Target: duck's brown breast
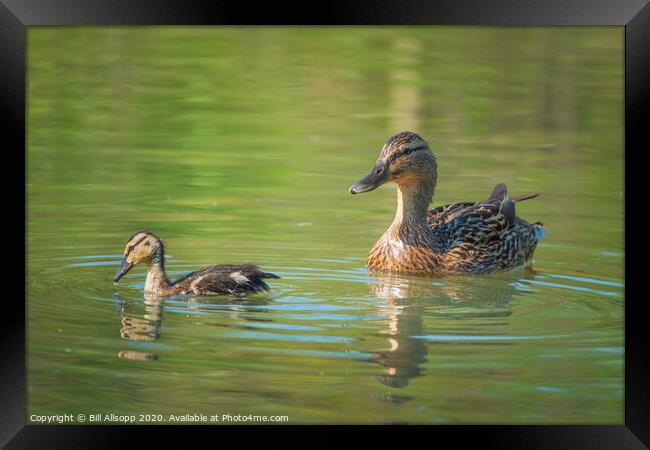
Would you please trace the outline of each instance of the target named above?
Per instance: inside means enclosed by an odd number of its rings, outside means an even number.
[[[443,265],[441,259],[441,255],[430,248],[418,245],[408,244],[398,239],[385,238],[377,242],[370,252],[366,260],[366,265],[370,268],[398,272],[427,273],[442,273],[447,271]]]
[[[503,258],[504,255],[499,252],[505,246],[495,245],[488,247],[480,247],[466,242],[443,253],[439,253],[431,248],[418,245],[407,244],[399,241],[380,240],[371,250],[366,261],[366,266],[373,269],[396,272],[409,273],[451,274],[470,273],[485,273],[506,270],[521,264],[524,261],[520,258]]]

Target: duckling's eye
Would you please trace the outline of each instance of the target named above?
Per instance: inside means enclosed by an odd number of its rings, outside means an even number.
[[[131,252],[134,248],[134,246],[133,245],[129,245],[128,247],[128,251]]]
[[[148,241],[144,243],[144,247],[145,246],[149,247],[150,245],[150,244]]]

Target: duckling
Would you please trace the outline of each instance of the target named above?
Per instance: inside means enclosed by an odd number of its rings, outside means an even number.
[[[504,183],[497,184],[487,200],[476,202],[457,202],[426,211],[432,199],[437,180],[437,162],[433,152],[426,141],[416,133],[405,131],[390,137],[385,144],[374,167],[369,174],[351,186],[350,193],[355,194],[369,192],[390,181],[397,183],[397,211],[394,221],[371,249],[366,261],[366,266],[372,269],[397,272],[443,274],[466,273],[487,273],[508,270],[523,264],[531,266],[532,257],[538,243],[547,233],[541,222],[530,224],[515,215],[515,203],[537,197],[537,193],[511,198]]]
[[[127,242],[122,263],[114,278],[115,284],[133,267],[139,263],[144,262],[147,266],[147,276],[144,289],[145,294],[150,294],[162,296],[179,294],[184,295],[204,295],[227,294],[240,296],[261,291],[270,291],[269,286],[262,280],[266,278],[281,278],[273,273],[262,272],[258,266],[252,264],[232,265],[212,265],[191,273],[173,282],[168,279],[164,266],[164,256],[165,252],[162,240],[153,233],[147,230],[139,230],[132,235]]]

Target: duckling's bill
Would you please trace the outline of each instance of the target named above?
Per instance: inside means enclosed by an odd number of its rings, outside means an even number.
[[[132,268],[134,264],[130,262],[125,258],[124,258],[114,278],[114,283],[118,283],[121,278]]]

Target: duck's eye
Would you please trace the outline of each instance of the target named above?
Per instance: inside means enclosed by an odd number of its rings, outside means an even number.
[[[403,153],[404,155],[408,155],[413,152],[413,149],[407,149],[403,151]]]
[[[134,246],[133,245],[129,245],[128,247],[128,251],[131,252],[134,248]]]
[[[380,174],[384,171],[384,167],[382,166],[380,167],[378,167],[375,171],[375,175],[379,175]]]
[[[150,244],[148,241],[144,243],[144,246],[149,247],[150,245]]]

